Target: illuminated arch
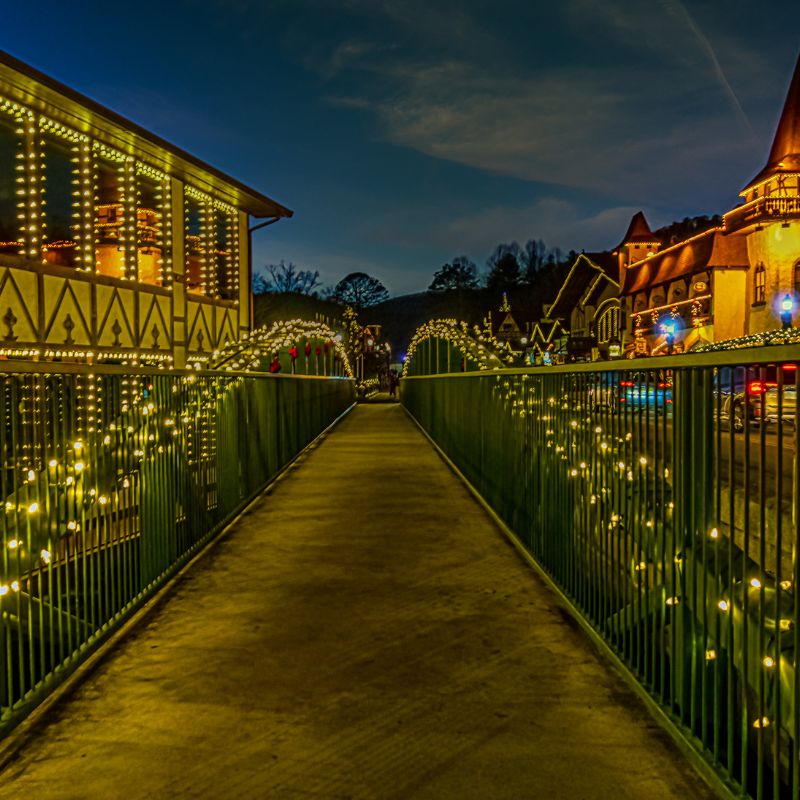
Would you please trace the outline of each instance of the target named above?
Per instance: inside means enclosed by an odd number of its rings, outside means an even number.
[[[503,346],[496,338],[483,332],[475,325],[471,330],[466,322],[460,322],[454,319],[436,319],[421,325],[415,332],[408,349],[403,369],[403,377],[408,376],[411,363],[419,347],[424,341],[434,339],[447,342],[450,346],[459,352],[464,362],[464,368],[469,369],[470,361],[477,370],[499,369],[504,367],[501,354]],[[513,360],[513,356],[509,355],[506,357]]]
[[[327,357],[331,350],[341,363],[343,374],[349,378],[353,375],[347,354],[342,344],[342,335],[323,323],[299,319],[274,322],[270,327],[265,326],[255,329],[238,341],[214,352],[207,363],[207,368],[234,371],[266,371],[275,355],[284,365],[292,359],[290,355],[291,348],[297,348],[296,360],[302,362],[307,374],[332,374],[325,369],[320,370],[320,357]],[[306,345],[310,345],[310,355],[305,354]]]

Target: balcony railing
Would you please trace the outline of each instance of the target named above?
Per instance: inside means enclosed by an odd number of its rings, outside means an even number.
[[[800,216],[800,197],[761,197],[731,211],[724,215],[725,227],[730,230],[735,230],[750,224],[769,221],[779,221]]]

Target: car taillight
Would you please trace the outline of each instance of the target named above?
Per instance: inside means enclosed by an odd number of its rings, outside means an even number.
[[[754,381],[749,384],[748,391],[749,393],[758,395],[764,393],[771,388],[777,388],[777,382],[770,382]]]
[[[635,385],[633,381],[621,381],[619,386],[630,387],[631,387]]]
[[[662,388],[660,389],[667,388],[671,388],[669,383],[661,382],[662,383],[658,383],[658,388]]]

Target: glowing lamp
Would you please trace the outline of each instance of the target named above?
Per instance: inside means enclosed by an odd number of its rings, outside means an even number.
[[[668,353],[670,355],[672,354],[677,326],[675,321],[669,320],[664,320],[660,326],[662,331],[665,335]]]
[[[784,329],[790,328],[792,325],[792,321],[794,306],[794,300],[791,294],[786,294],[780,304],[781,311],[780,314],[780,318]]]

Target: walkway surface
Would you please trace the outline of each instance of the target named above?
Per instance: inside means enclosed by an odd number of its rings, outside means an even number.
[[[396,404],[360,405],[256,505],[213,550],[182,578],[174,593],[99,666],[68,700],[58,704],[2,775],[3,795],[12,798],[479,798],[648,798],[711,798],[682,757],[566,615],[555,596],[538,580]]]

